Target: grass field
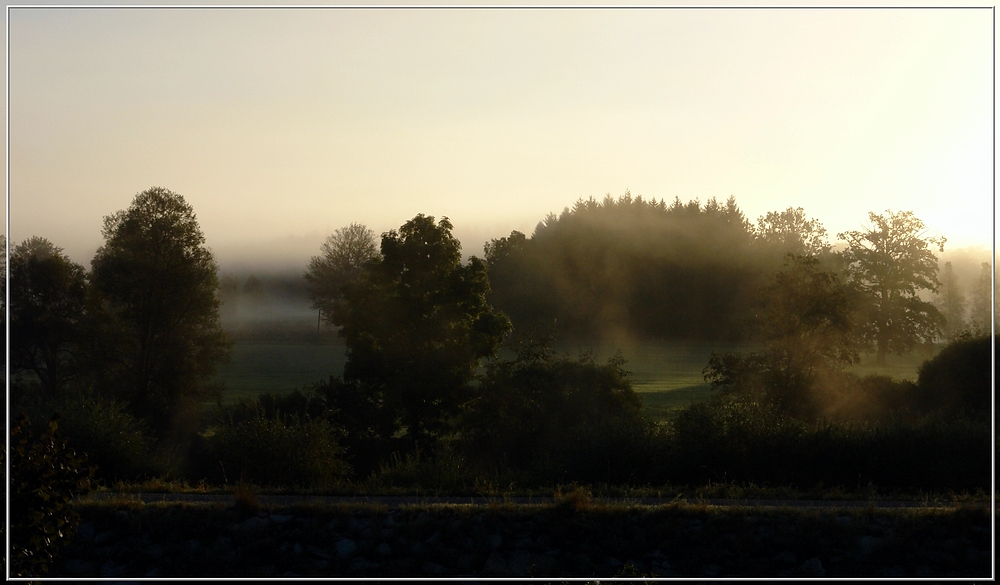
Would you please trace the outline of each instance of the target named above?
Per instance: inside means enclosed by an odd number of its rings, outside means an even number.
[[[602,363],[620,349],[626,360],[625,369],[631,372],[632,387],[642,398],[647,415],[661,420],[691,403],[707,399],[712,394],[701,373],[712,352],[738,351],[745,348],[729,345],[713,345],[658,342],[643,343],[601,344],[564,343],[556,347],[557,353],[575,358],[583,352],[593,352]],[[227,386],[224,402],[228,404],[265,393],[284,393],[303,388],[320,380],[341,374],[346,360],[343,343],[329,338],[319,342],[297,341],[281,341],[271,338],[256,340],[239,338],[233,348],[231,363],[220,366],[220,376]],[[913,353],[905,356],[888,355],[886,367],[874,367],[874,355],[862,356],[862,363],[849,369],[859,375],[880,374],[915,380],[919,366],[930,355]]]
[[[224,403],[233,403],[242,398],[251,398],[264,393],[284,393],[299,389],[329,377],[341,375],[346,358],[343,344],[287,343],[260,343],[238,342],[233,346],[231,363],[219,367],[220,378],[228,385]]]
[[[220,366],[220,377],[227,384],[226,403],[232,403],[242,398],[251,398],[266,392],[281,393],[292,391],[333,375],[341,375],[346,360],[343,345],[335,343],[292,343],[237,341],[233,348],[231,363]],[[574,357],[585,351],[594,352],[602,363],[620,348],[627,361],[625,368],[630,371],[633,387],[643,398],[648,408],[655,413],[664,413],[708,396],[708,386],[703,382],[702,370],[713,350],[712,346],[654,343],[650,344],[624,346],[607,344],[598,346],[569,344],[556,348],[559,354]],[[721,346],[720,351],[735,349]]]

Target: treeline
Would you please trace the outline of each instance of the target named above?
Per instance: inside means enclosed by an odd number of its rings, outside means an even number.
[[[938,239],[923,240],[921,223],[905,213],[880,215],[869,232],[839,234],[847,250],[833,252],[822,223],[807,217],[802,207],[770,212],[751,225],[732,197],[723,205],[713,199],[706,203],[648,200],[625,193],[622,197],[581,200],[557,216],[550,213],[529,238],[518,231],[485,244],[485,257],[491,284],[490,302],[510,317],[517,330],[549,331],[559,337],[666,339],[670,340],[731,341],[753,339],[754,329],[750,325],[759,310],[762,289],[782,266],[787,255],[814,256],[843,282],[864,286],[865,276],[851,266],[866,261],[864,250],[872,248],[879,231],[908,256],[902,280],[912,284],[915,276],[926,279],[909,298],[924,290],[932,294],[943,284],[935,306],[914,305],[916,312],[926,314],[933,323],[917,335],[920,342],[957,338],[963,333],[977,336],[989,331],[989,263],[967,299],[947,269],[943,283],[938,283],[936,262],[922,254]],[[856,294],[858,319],[871,319],[860,303],[868,299]]]
[[[756,234],[732,198],[723,206],[712,200],[701,206],[696,200],[683,205],[678,199],[671,205],[626,194],[617,199],[579,201],[559,216],[549,215],[529,238],[518,232],[486,244],[485,255],[491,281],[491,302],[510,317],[515,327],[554,331],[557,336],[612,338],[620,334],[660,339],[697,340],[732,340],[744,337],[742,320],[750,314],[752,299],[766,277],[780,265],[782,252],[771,245],[757,246]]]
[[[220,324],[220,298],[233,292],[233,281],[220,286],[217,267],[190,207],[180,195],[155,187],[137,195],[128,208],[105,217],[102,246],[86,271],[45,238],[33,237],[13,247],[10,264],[11,414],[28,413],[10,428],[25,438],[12,462],[12,510],[24,510],[11,543],[25,555],[44,526],[30,519],[52,516],[94,477],[104,482],[160,477],[199,481],[329,488],[336,485],[462,491],[584,482],[644,485],[730,481],[808,489],[817,485],[902,490],[985,490],[989,487],[991,352],[988,323],[972,321],[938,357],[922,366],[917,383],[851,374],[844,369],[868,349],[880,359],[940,339],[946,316],[919,293],[940,289],[933,246],[943,249],[943,238],[924,238],[922,223],[909,212],[870,214],[868,229],[838,234],[846,247],[833,254],[822,226],[799,209],[768,213],[752,228],[733,201],[666,205],[629,196],[584,202],[543,222],[530,239],[518,233],[488,243],[485,258],[464,261],[450,221],[419,215],[379,238],[359,223],[335,231],[303,275],[313,305],[343,338],[348,357],[344,370],[300,392],[245,401],[204,415],[203,404],[224,392],[214,373],[231,345]],[[619,333],[675,339],[754,339],[753,352],[713,355],[704,372],[716,395],[667,422],[646,420],[620,354],[602,365],[591,356],[567,357],[552,352],[555,336],[605,336]],[[59,411],[44,432],[31,427]],[[252,281],[240,293],[257,294]]]

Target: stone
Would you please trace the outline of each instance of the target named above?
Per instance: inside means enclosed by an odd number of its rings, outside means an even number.
[[[826,575],[826,572],[819,557],[813,557],[804,562],[803,564],[798,567],[797,572],[803,576],[816,577],[822,577]]]
[[[341,559],[344,559],[355,553],[358,547],[356,541],[346,538],[340,540],[336,543],[337,557]]]
[[[353,561],[348,568],[348,572],[356,574],[366,572],[379,566],[377,563],[374,563],[364,558],[358,558]]]
[[[381,556],[386,557],[392,554],[392,550],[389,544],[383,542],[375,549],[377,553]]]
[[[714,564],[707,564],[702,567],[702,574],[709,577],[713,577],[718,576],[721,571],[721,566]]]
[[[66,571],[72,576],[94,576],[97,572],[97,567],[95,563],[79,559],[70,559],[65,564]]]
[[[308,545],[305,549],[308,554],[312,557],[325,560],[330,559],[329,554],[313,545]]]
[[[558,560],[552,555],[547,554],[543,555],[533,555],[531,564],[528,568],[528,574],[533,577],[554,575],[558,569]]]
[[[81,522],[77,528],[76,535],[81,539],[85,540],[89,540],[93,538],[95,534],[95,530],[93,524],[90,522]]]
[[[459,557],[456,562],[456,566],[459,571],[465,572],[469,572],[473,570],[475,566],[476,557],[473,555],[467,554]]]
[[[507,564],[506,560],[501,552],[494,550],[487,559],[482,570],[483,574],[493,576],[507,576]]]
[[[247,519],[240,524],[240,528],[249,530],[261,528],[268,524],[268,520],[261,518],[255,516]]]
[[[875,549],[882,544],[883,540],[882,538],[874,537],[868,535],[864,535],[859,538],[858,547],[862,554],[867,555],[871,553]]]
[[[428,561],[424,563],[421,568],[424,573],[433,576],[439,576],[444,575],[446,571],[445,567],[433,562]]]
[[[528,569],[531,564],[532,558],[530,553],[524,550],[515,550],[510,556],[507,566],[507,570],[509,575],[520,577],[528,576]]]
[[[491,550],[495,550],[501,545],[503,540],[501,535],[495,532],[490,538],[489,545]]]
[[[798,562],[795,554],[788,550],[784,550],[776,555],[773,559],[774,563],[782,565],[794,565]]]
[[[291,515],[279,515],[273,514],[270,516],[270,520],[277,523],[284,523],[295,518]]]
[[[111,531],[104,531],[97,533],[94,538],[94,542],[99,545],[105,543],[114,537],[114,533]]]
[[[128,565],[117,565],[112,561],[108,561],[100,568],[100,577],[114,577],[123,576],[127,570]]]

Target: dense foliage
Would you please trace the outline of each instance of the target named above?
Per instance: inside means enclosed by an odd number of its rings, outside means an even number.
[[[582,472],[584,467],[597,468],[599,477],[623,477],[616,472],[628,460],[627,453],[616,452],[615,445],[607,440],[611,434],[626,435],[644,426],[640,415],[641,401],[632,388],[620,354],[600,366],[591,355],[577,360],[556,357],[543,345],[523,345],[514,360],[496,360],[491,362],[481,380],[477,398],[471,404],[465,423],[464,437],[470,454],[475,458],[543,474],[556,478],[567,473]],[[589,452],[583,460],[576,460],[585,451]]]
[[[203,417],[215,366],[228,350],[219,322],[219,299],[243,298],[250,309],[264,299],[264,284],[255,277],[221,281],[190,206],[174,193],[155,188],[138,195],[130,208],[105,218],[105,244],[96,255],[89,275],[41,237],[25,241],[11,258],[13,356],[22,375],[12,382],[12,406],[36,417],[62,410],[61,432],[98,467],[95,478],[109,482],[167,475],[192,481],[326,488],[347,480],[371,486],[461,491],[578,483],[646,485],[740,482],[769,486],[969,490],[988,489],[990,339],[960,339],[922,367],[918,382],[848,373],[863,349],[902,351],[934,338],[940,320],[915,293],[936,287],[936,261],[911,214],[872,215],[873,230],[849,234],[847,254],[832,253],[823,226],[797,209],[768,213],[751,226],[733,200],[666,204],[629,196],[584,201],[541,223],[530,238],[517,232],[486,244],[486,259],[463,260],[449,221],[420,215],[384,235],[376,252],[370,231],[357,224],[333,234],[299,283],[345,339],[348,359],[343,374],[315,383],[308,393],[258,396]],[[717,396],[662,422],[645,419],[621,354],[601,365],[593,356],[558,357],[542,339],[630,337],[749,341],[752,351],[713,355],[704,372]],[[187,436],[168,458],[155,447],[180,428]],[[982,281],[973,298],[975,331],[983,331]],[[891,329],[879,325],[883,310],[891,312]],[[506,358],[497,357],[505,337],[512,344]]]
[[[243,401],[221,413],[219,421],[210,428],[193,447],[190,475],[218,483],[232,483],[243,482],[272,486],[295,486],[299,487],[328,486],[343,478],[350,470],[342,458],[343,450],[338,444],[339,431],[322,418],[309,416],[306,409],[289,408],[287,412],[276,406],[282,401],[266,395],[257,401]]]
[[[56,397],[67,383],[79,378],[85,365],[81,349],[85,339],[86,297],[87,286],[84,268],[68,259],[59,248],[44,238],[32,237],[13,248],[10,259],[11,283],[11,373],[29,371],[37,377],[45,393]]]
[[[492,289],[490,301],[511,317],[517,331],[552,332],[559,337],[614,338],[624,336],[661,339],[713,341],[749,338],[744,321],[751,317],[758,290],[781,264],[784,254],[830,257],[830,246],[826,241],[826,230],[797,207],[760,217],[756,229],[748,222],[732,197],[724,205],[713,199],[702,205],[698,200],[682,203],[678,198],[671,204],[626,194],[618,198],[580,200],[558,216],[550,214],[529,238],[517,231],[486,243],[485,253]]]
[[[397,230],[383,234],[379,259],[368,264],[355,281],[344,286],[344,302],[334,308],[333,322],[339,325],[347,346],[347,359],[342,378],[347,385],[355,384],[389,410],[413,446],[430,449],[439,437],[449,431],[462,404],[471,397],[471,384],[481,359],[493,355],[510,328],[507,318],[493,309],[485,298],[490,289],[485,266],[474,256],[463,266],[459,244],[446,217],[435,223],[434,218],[418,215]]]
[[[137,195],[128,209],[105,217],[103,232],[105,244],[99,248],[92,262],[92,283],[101,303],[97,346],[101,367],[98,387],[111,392],[124,402],[160,436],[183,423],[177,419],[191,403],[211,395],[212,387],[209,383],[219,362],[227,358],[229,345],[219,323],[219,312],[217,266],[198,224],[192,207],[180,195],[155,186]]]
[[[697,200],[684,205],[677,199],[671,205],[626,194],[619,198],[581,200],[558,216],[551,215],[538,225],[530,240],[517,232],[486,245],[486,258],[492,287],[491,302],[511,317],[516,329],[555,330],[557,335],[596,338],[628,334],[658,338],[712,340],[741,338],[740,320],[748,314],[748,300],[775,260],[755,255],[753,230],[731,197],[724,205],[712,200],[702,206]]]
[[[870,225],[867,229],[846,232],[837,236],[847,241],[847,248],[843,253],[850,282],[860,291],[865,301],[862,307],[863,315],[859,337],[876,350],[876,364],[884,364],[888,352],[902,353],[912,350],[916,345],[931,343],[938,335],[945,320],[935,306],[919,297],[921,290],[936,292],[940,284],[937,278],[938,266],[937,259],[928,245],[935,245],[943,252],[945,237],[924,237],[924,224],[910,212],[894,213],[888,210],[885,215],[869,212]]]
[[[927,411],[937,412],[944,417],[965,417],[985,422],[990,420],[993,382],[992,377],[995,355],[991,337],[960,339],[948,345],[936,356],[922,365],[918,374],[917,388],[922,408]]]
[[[87,465],[87,457],[77,453],[58,432],[58,414],[48,422],[46,430],[36,438],[32,432],[30,422],[24,415],[11,427],[10,450],[10,553],[8,557],[11,575],[20,577],[41,575],[48,571],[54,556],[74,533],[79,522],[79,515],[71,508],[71,499],[88,492],[93,469]]]

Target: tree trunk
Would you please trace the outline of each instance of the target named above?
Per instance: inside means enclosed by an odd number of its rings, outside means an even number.
[[[885,366],[886,360],[887,349],[884,344],[880,343],[878,347],[875,363],[876,366]]]

